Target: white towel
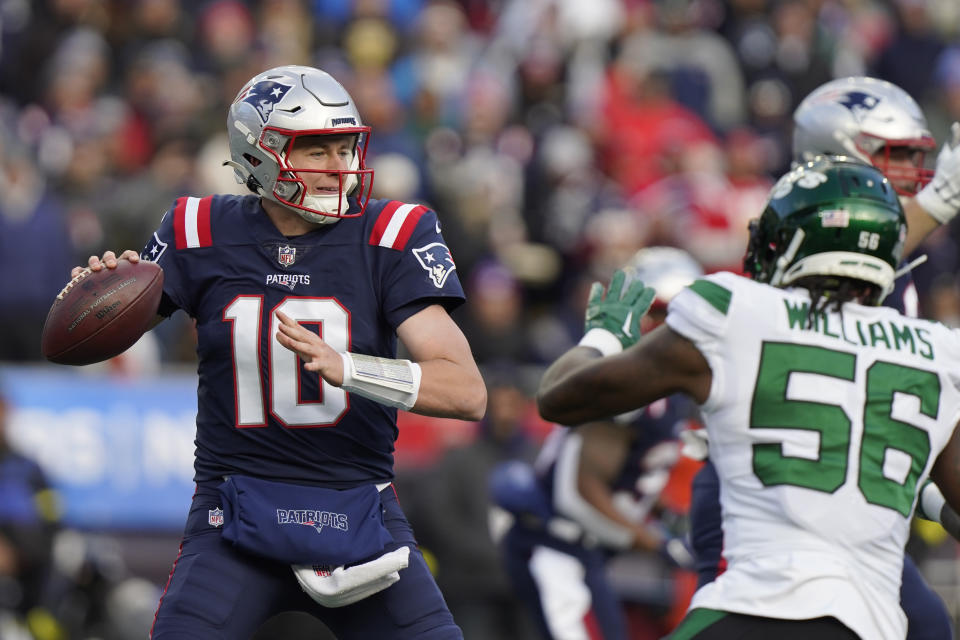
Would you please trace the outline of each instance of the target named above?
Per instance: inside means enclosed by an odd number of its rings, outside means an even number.
[[[317,565],[293,565],[293,571],[302,589],[312,598],[323,606],[333,608],[349,605],[387,588],[399,580],[399,570],[406,568],[409,562],[409,547],[403,546],[371,561],[347,568],[339,566],[331,570],[329,566]]]

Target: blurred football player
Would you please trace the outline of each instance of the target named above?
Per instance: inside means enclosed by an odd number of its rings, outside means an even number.
[[[846,155],[874,165],[885,174],[900,197],[907,217],[908,227],[904,256],[938,225],[948,223],[960,206],[957,189],[960,184],[960,151],[945,143],[938,159],[936,173],[924,167],[924,156],[935,147],[922,113],[914,100],[900,88],[886,81],[863,77],[840,78],[822,85],[801,102],[794,114],[794,149],[796,163],[803,163],[823,154]],[[699,586],[711,581],[727,566],[722,554],[724,548],[718,478],[714,467],[708,460],[693,481],[691,516],[691,544],[696,560]],[[901,595],[901,602],[909,621],[909,639],[914,640],[952,640],[954,636],[949,613],[941,598],[927,585],[909,554],[904,561]],[[935,485],[931,484],[924,490],[919,515],[944,523],[954,535],[960,535],[948,506],[944,522],[944,502]],[[917,295],[910,277],[901,277],[883,303],[911,316],[917,315]],[[707,456],[706,446],[694,447],[690,451],[700,449],[699,457]]]
[[[182,309],[197,322],[199,375],[195,478],[197,484],[181,548],[158,608],[152,639],[246,638],[264,621],[280,611],[307,611],[324,622],[338,638],[462,638],[417,547],[392,485],[397,409],[472,421],[483,417],[487,393],[465,338],[447,312],[464,300],[455,264],[441,234],[437,214],[421,205],[370,199],[373,172],[364,165],[370,129],[363,125],[350,94],[329,74],[311,67],[283,66],[258,74],[243,87],[228,110],[231,168],[254,195],[177,198],[139,258],[158,262],[165,275],[160,317]],[[113,268],[119,258],[111,252],[89,259],[90,269]],[[413,360],[397,359],[398,337]],[[119,259],[137,260],[138,254],[126,250]]]
[[[552,640],[571,637],[622,640],[628,637],[622,603],[606,577],[606,563],[614,553],[629,550],[659,551],[670,564],[689,565],[692,559],[683,543],[658,526],[653,513],[679,451],[678,434],[696,418],[697,409],[687,397],[678,394],[612,420],[593,422],[572,429],[557,425],[548,436],[532,469],[520,462],[509,462],[497,468],[490,478],[491,494],[498,505],[512,515],[512,523],[500,543],[504,563],[516,594],[529,606],[543,637]],[[649,330],[664,320],[668,301],[682,289],[704,273],[697,262],[687,252],[671,247],[649,247],[638,251],[628,265],[629,280],[640,279],[658,291],[651,310],[643,319],[643,330]]]
[[[908,224],[908,233],[903,256],[908,255],[937,227],[952,220],[960,209],[960,149],[956,148],[960,137],[960,124],[955,123],[951,130],[953,138],[941,147],[933,170],[926,168],[925,155],[936,149],[936,143],[929,131],[925,117],[914,99],[902,89],[892,83],[874,78],[858,76],[840,78],[826,83],[809,94],[794,111],[793,153],[795,161],[802,162],[824,154],[849,156],[874,165],[884,173],[901,197]]]
[[[696,592],[686,617],[670,637],[687,640],[717,640],[735,637],[903,640],[908,624],[899,602],[904,549],[919,492],[929,474],[955,507],[960,506],[960,434],[955,430],[960,413],[960,334],[934,322],[908,317],[878,304],[893,287],[907,231],[903,209],[889,181],[875,167],[840,157],[822,157],[793,169],[777,182],[752,234],[744,264],[751,279],[722,271],[699,280],[672,299],[665,324],[630,346],[637,318],[649,305],[654,293],[637,282],[625,290],[616,274],[604,296],[593,295],[586,314],[595,324],[579,343],[548,368],[537,395],[542,417],[564,424],[577,424],[640,407],[676,392],[684,392],[699,404],[710,444],[710,456],[720,478],[726,571]]]

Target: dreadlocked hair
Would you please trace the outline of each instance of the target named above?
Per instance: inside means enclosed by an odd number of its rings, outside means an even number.
[[[850,302],[867,305],[876,305],[880,303],[881,288],[875,284],[852,278],[835,276],[810,276],[795,281],[794,285],[805,288],[809,291],[811,300],[804,325],[806,329],[811,329],[816,325],[818,317],[831,310],[842,313],[843,304]]]

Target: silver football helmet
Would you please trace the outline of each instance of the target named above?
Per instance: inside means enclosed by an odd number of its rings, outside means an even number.
[[[823,84],[807,96],[795,110],[793,140],[794,160],[799,163],[810,161],[819,155],[846,155],[874,165],[883,172],[897,191],[905,195],[912,195],[932,178],[933,171],[924,167],[925,154],[936,147],[923,113],[912,97],[894,84],[874,78],[858,76],[837,79]],[[904,150],[908,151],[912,167],[890,165],[891,153]]]
[[[664,306],[685,287],[704,275],[703,269],[693,256],[681,249],[667,246],[654,246],[641,249],[635,253],[626,266],[627,278],[630,281],[638,279],[648,286],[656,291],[654,306]]]
[[[340,83],[327,73],[311,67],[290,65],[268,70],[252,78],[237,95],[229,110],[227,121],[231,160],[225,163],[232,167],[239,182],[245,184],[253,192],[289,208],[310,222],[320,224],[335,222],[340,219],[362,215],[370,198],[374,170],[365,168],[365,160],[370,128],[363,125],[352,98]],[[353,155],[347,170],[308,169],[291,166],[286,157],[298,138],[319,135],[355,135]],[[339,194],[321,195],[309,194],[303,173],[337,174],[339,182]],[[348,196],[356,196],[358,207],[351,214]]]

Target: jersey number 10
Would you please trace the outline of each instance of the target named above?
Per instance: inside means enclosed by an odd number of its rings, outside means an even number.
[[[275,313],[271,313],[268,334],[270,412],[287,427],[329,426],[335,424],[346,410],[346,391],[321,380],[320,401],[302,402],[299,397],[301,368],[298,355],[279,344],[276,338],[279,322]],[[263,296],[238,296],[224,310],[223,319],[232,323],[232,340],[236,401],[236,418],[238,427],[262,426],[266,424],[260,361],[261,325]],[[336,351],[345,352],[349,347],[349,313],[333,298],[287,298],[275,308],[301,324],[319,324],[324,341]]]

